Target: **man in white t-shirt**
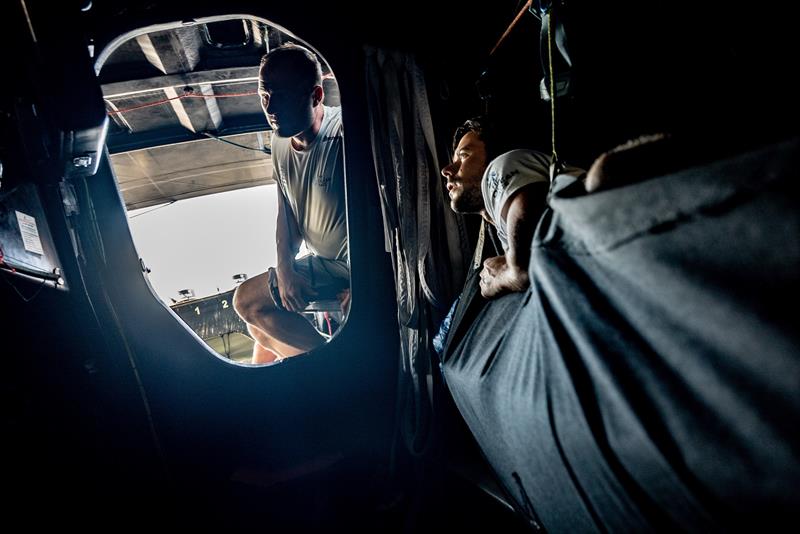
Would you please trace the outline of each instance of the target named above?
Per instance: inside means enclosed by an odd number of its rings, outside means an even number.
[[[531,242],[535,227],[543,211],[549,186],[549,172],[550,158],[541,152],[519,149],[504,153],[490,162],[482,178],[481,185],[484,218],[493,224],[504,251],[503,255],[485,259],[480,283],[482,296],[490,298],[509,292],[522,291],[529,286],[528,268]]]
[[[549,188],[549,175],[550,157],[538,151],[522,149],[505,152],[490,162],[482,178],[481,186],[484,208],[484,218],[493,223],[505,255],[485,259],[481,279],[481,292],[484,297],[491,298],[507,292],[522,291],[529,286],[528,267],[532,237],[544,207],[544,199]],[[575,176],[583,174],[583,169],[567,166],[559,173]]]
[[[255,342],[252,363],[264,363],[310,351],[324,343],[324,339],[300,313],[311,300],[339,298],[345,308],[349,303],[349,273],[342,149],[341,108],[324,106],[321,67],[314,53],[300,46],[287,44],[273,50],[262,58],[258,89],[262,107],[273,130],[272,152],[273,174],[278,185],[277,266],[241,284],[234,295],[234,308],[246,323]],[[299,259],[295,259],[303,241],[311,254]]]
[[[487,164],[502,142],[485,117],[476,117],[465,122],[455,133],[453,160],[442,169],[442,174],[446,179],[451,209],[457,213],[478,213],[493,225],[504,251],[503,255],[485,258],[480,275],[480,290],[484,298],[493,298],[506,293],[525,290],[530,283],[528,279],[528,264],[533,233],[546,205],[547,194],[550,184],[550,158],[545,154],[532,150],[513,150],[496,157]],[[569,167],[563,172],[576,176],[584,172],[580,168]],[[475,254],[479,259],[483,253],[479,250]]]
[[[545,154],[532,150],[511,150],[489,161],[496,151],[500,141],[484,116],[467,121],[457,130],[454,141],[455,148],[453,160],[440,171],[446,179],[452,209],[457,212],[481,214],[495,229],[505,254],[486,258],[480,273],[480,288],[483,298],[493,298],[506,293],[524,291],[529,286],[528,268],[531,240],[537,223],[546,206],[546,199],[549,187],[549,172],[550,158]],[[566,173],[577,175],[584,171],[576,168],[567,168]],[[476,251],[476,257],[480,259],[482,252]]]
[[[476,117],[464,122],[455,132],[453,140],[454,153],[452,161],[442,168],[441,173],[445,178],[451,209],[457,213],[482,215],[480,230],[470,269],[461,293],[454,303],[433,340],[434,347],[441,356],[458,344],[487,304],[487,300],[511,292],[522,291],[529,286],[527,271],[531,238],[539,218],[546,208],[549,180],[547,157],[540,153],[524,150],[511,152],[515,155],[530,154],[532,163],[522,172],[518,170],[506,181],[494,180],[488,210],[485,202],[482,187],[488,169],[498,170],[495,157],[503,152],[508,142],[486,117]],[[511,156],[500,161],[511,163]],[[545,162],[543,168],[538,162]]]

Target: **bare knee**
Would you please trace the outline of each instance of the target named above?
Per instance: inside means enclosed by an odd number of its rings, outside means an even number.
[[[260,275],[244,282],[236,288],[233,296],[232,303],[235,311],[245,322],[253,324],[258,316],[269,311],[274,307],[271,298],[267,292],[266,287],[262,287],[264,281]]]
[[[287,313],[271,308],[260,308],[257,313],[257,317],[249,316],[252,321],[245,320],[248,324],[247,328],[252,338],[257,340],[263,346],[270,349],[272,348],[272,337],[276,332],[280,333],[286,327],[281,321],[280,313]]]
[[[247,296],[247,291],[244,285],[246,282],[237,287],[233,296],[232,302],[234,309],[238,315],[244,319],[246,315],[248,315],[250,304],[249,300]]]

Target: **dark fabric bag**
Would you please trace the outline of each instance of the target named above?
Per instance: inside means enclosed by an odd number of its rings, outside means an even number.
[[[507,296],[485,306],[465,336],[448,354],[443,367],[446,381],[458,407],[500,479],[528,515],[550,532],[784,530],[800,505],[800,418],[800,331],[796,309],[800,295],[800,199],[798,193],[800,142],[795,140],[722,161],[587,196],[578,182],[556,190],[534,237],[530,270],[532,285],[527,293]]]

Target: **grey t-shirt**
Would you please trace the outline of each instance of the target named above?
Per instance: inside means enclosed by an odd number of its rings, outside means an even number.
[[[298,151],[292,147],[290,138],[272,137],[272,158],[275,178],[297,222],[300,233],[310,251],[323,258],[343,260],[347,258],[347,235],[345,213],[345,198],[342,150],[342,132],[341,107],[324,107],[323,120],[318,134],[306,150]]]
[[[486,210],[493,223],[504,250],[508,251],[508,232],[506,220],[501,216],[504,207],[513,194],[521,188],[529,184],[540,182],[549,183],[549,175],[550,157],[542,152],[526,149],[517,149],[502,154],[489,163],[482,179],[481,188]],[[584,173],[582,169],[566,165],[559,175],[567,175],[576,177]],[[536,224],[537,220],[530,223]]]
[[[503,208],[511,196],[519,189],[529,184],[539,182],[549,182],[549,170],[550,158],[543,153],[531,150],[518,149],[502,154],[490,162],[484,174],[481,184],[481,188],[487,213],[495,226],[499,238],[505,251],[508,249],[508,236],[506,220],[501,215]]]

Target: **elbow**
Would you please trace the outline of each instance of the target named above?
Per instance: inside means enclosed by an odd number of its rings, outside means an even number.
[[[519,292],[525,291],[530,285],[530,280],[528,272],[528,267],[527,262],[524,266],[520,265],[510,265],[510,284],[512,291]]]

